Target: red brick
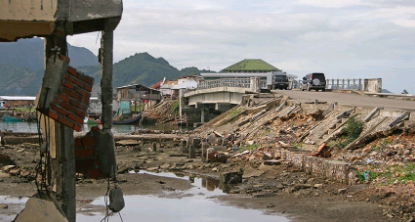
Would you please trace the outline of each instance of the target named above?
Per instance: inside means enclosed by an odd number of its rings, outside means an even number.
[[[75,147],[82,147],[80,148],[84,147],[82,145],[82,138],[80,137],[76,138],[75,139]]]
[[[95,179],[98,178],[104,178],[105,176],[101,171],[100,169],[92,169],[87,171],[89,172],[87,173],[89,178]]]
[[[86,91],[83,91],[82,96],[84,97],[88,97],[89,98],[90,97],[90,93]]]
[[[92,136],[86,136],[88,137],[83,137],[82,139],[82,143],[84,147],[94,146],[96,143],[96,138]]]
[[[73,129],[79,132],[83,129],[82,128],[81,125],[77,124],[74,124],[74,125]]]
[[[64,77],[65,78],[69,78],[67,77],[69,76],[67,72]]]
[[[93,126],[92,128],[91,126],[91,131],[98,131],[101,129],[97,126]]]
[[[75,99],[79,99],[80,97],[78,94],[72,91],[65,88],[63,90],[64,93],[71,97]],[[66,102],[69,102],[69,98],[68,101]]]
[[[74,124],[69,120],[63,117],[59,117],[57,121],[71,128],[72,128]]]
[[[69,82],[70,81],[66,81],[63,85],[69,88],[69,89],[73,89],[74,87],[73,83]]]
[[[85,113],[83,111],[79,110],[76,112],[77,115],[81,117],[85,117]]]
[[[58,118],[58,114],[53,111],[49,111],[48,116],[53,119],[57,120]]]
[[[90,85],[94,84],[93,83],[93,78],[90,77],[86,75],[84,75],[83,78],[84,81]]]
[[[75,149],[75,157],[89,157],[94,155],[94,151],[93,148],[81,148],[79,149]]]
[[[63,101],[61,101],[57,104],[62,107],[66,110],[71,112],[75,112],[75,108],[73,107],[67,103]]]
[[[59,59],[63,60],[67,60],[69,64],[70,61],[70,58],[66,56],[62,55],[61,56],[60,54]]]
[[[68,67],[67,72],[70,74],[74,75],[75,77],[76,75],[76,70],[73,68],[69,66]]]
[[[52,104],[50,107],[50,109],[56,111],[57,108],[56,105]]]
[[[67,112],[63,109],[59,107],[58,107],[56,111],[61,115],[66,116],[67,114]]]
[[[73,90],[77,93],[81,95],[83,94],[84,90],[80,88],[77,86],[75,86]]]
[[[87,97],[83,96],[82,98],[82,102],[86,103],[87,105],[89,102],[89,97]]]
[[[83,123],[83,119],[80,117],[72,113],[69,113],[68,116],[69,119],[73,120],[73,121],[81,124]]]
[[[57,103],[58,102],[58,98],[55,97],[54,99],[54,103]]]
[[[63,94],[59,94],[59,98],[64,101],[67,102],[69,102],[69,97],[68,96]]]
[[[95,167],[94,161],[92,158],[91,160],[77,161],[76,164],[76,171],[78,172],[82,171],[86,171],[90,169],[94,169]]]
[[[90,92],[92,91],[92,87],[89,85],[85,84],[84,87],[84,89]]]

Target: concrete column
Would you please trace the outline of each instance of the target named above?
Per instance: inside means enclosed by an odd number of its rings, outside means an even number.
[[[339,79],[337,79],[337,83],[336,88],[338,91],[339,87]]]
[[[52,119],[49,119],[49,125],[47,126],[51,131],[49,132],[50,142],[49,159],[46,161],[49,163],[49,167],[47,168],[48,182],[54,192],[55,192],[56,198],[66,217],[69,222],[74,222],[76,219],[76,206],[75,169],[75,162],[74,145],[73,130],[65,125],[56,122]],[[52,54],[51,50],[56,46],[60,48],[60,53],[63,55],[67,55],[67,49],[66,36],[50,36],[45,38],[45,65],[47,60]]]
[[[113,74],[113,30],[106,30],[102,32],[101,45],[101,66],[102,70],[101,81],[101,90],[102,112],[102,123],[104,131],[110,132],[112,125],[112,94],[113,88],[112,84]]]
[[[201,122],[204,123],[205,121],[205,110],[203,107],[201,110]]]

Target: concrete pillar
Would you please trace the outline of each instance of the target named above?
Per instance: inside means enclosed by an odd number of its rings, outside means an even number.
[[[203,107],[201,110],[201,122],[204,123],[205,121],[205,110]]]
[[[113,74],[113,30],[106,30],[102,32],[101,45],[101,66],[102,70],[101,81],[101,90],[102,112],[102,122],[103,130],[109,133],[112,127],[112,96],[113,88],[112,84]]]
[[[54,192],[55,192],[56,198],[66,217],[69,222],[74,222],[76,219],[76,206],[75,169],[75,160],[74,145],[73,130],[65,125],[56,122],[52,119],[49,119],[49,123],[50,131],[49,130],[50,141],[49,160],[48,158],[49,168],[47,169],[48,182]],[[63,55],[67,55],[67,49],[66,36],[50,36],[45,38],[45,65],[47,60],[52,54],[51,48],[60,47],[60,53]]]
[[[195,158],[195,147],[194,146],[190,146],[189,149],[189,158]]]

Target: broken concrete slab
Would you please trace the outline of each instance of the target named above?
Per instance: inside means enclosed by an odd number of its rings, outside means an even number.
[[[50,200],[46,200],[36,197],[32,197],[26,202],[25,209],[15,218],[14,222],[36,222],[40,221],[47,222],[68,222],[67,220],[61,212],[56,206],[54,202]]]
[[[258,177],[265,173],[266,172],[262,170],[258,170],[253,168],[248,167],[250,168],[245,169],[242,177],[244,178],[257,177]]]

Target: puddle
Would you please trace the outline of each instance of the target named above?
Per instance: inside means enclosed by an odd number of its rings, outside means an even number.
[[[241,209],[236,207],[224,205],[209,197],[221,195],[227,195],[220,187],[218,180],[207,178],[192,177],[181,175],[178,176],[172,173],[156,173],[141,171],[138,173],[145,173],[153,175],[190,180],[194,187],[186,191],[166,191],[164,194],[156,196],[150,195],[143,195],[125,196],[125,207],[121,213],[123,221],[216,221],[236,221],[240,222],[251,221],[265,221],[282,222],[289,221],[287,218],[276,215],[265,215],[262,211],[246,209]],[[92,221],[100,221],[105,215],[97,213],[93,215],[86,215],[77,213],[77,221],[83,222]],[[100,198],[92,202],[93,205],[99,205],[104,206],[104,198]],[[109,220],[116,222],[121,220],[118,214],[110,216]],[[168,194],[173,194],[170,199]]]
[[[139,195],[125,196],[125,206],[121,213],[122,218],[124,222],[131,221],[197,221],[235,221],[239,222],[256,221],[263,221],[284,222],[289,221],[286,217],[270,214],[264,214],[264,212],[259,210],[243,209],[222,204],[211,197],[222,195],[226,195],[226,187],[221,187],[218,180],[207,178],[192,177],[181,174],[167,173],[166,172],[158,173],[139,171],[140,174],[146,173],[154,175],[189,180],[195,186],[189,190],[185,191],[165,191],[159,195]],[[77,212],[77,222],[88,222],[92,221],[100,222],[104,217],[104,212],[99,209],[104,209],[104,197],[93,200],[90,204],[94,206],[94,209],[83,208],[81,212]],[[5,211],[0,211],[0,221],[12,221],[15,217],[23,208],[28,198],[16,198],[0,196],[0,203],[8,203],[9,209]],[[122,221],[117,213],[107,218],[112,222]]]

